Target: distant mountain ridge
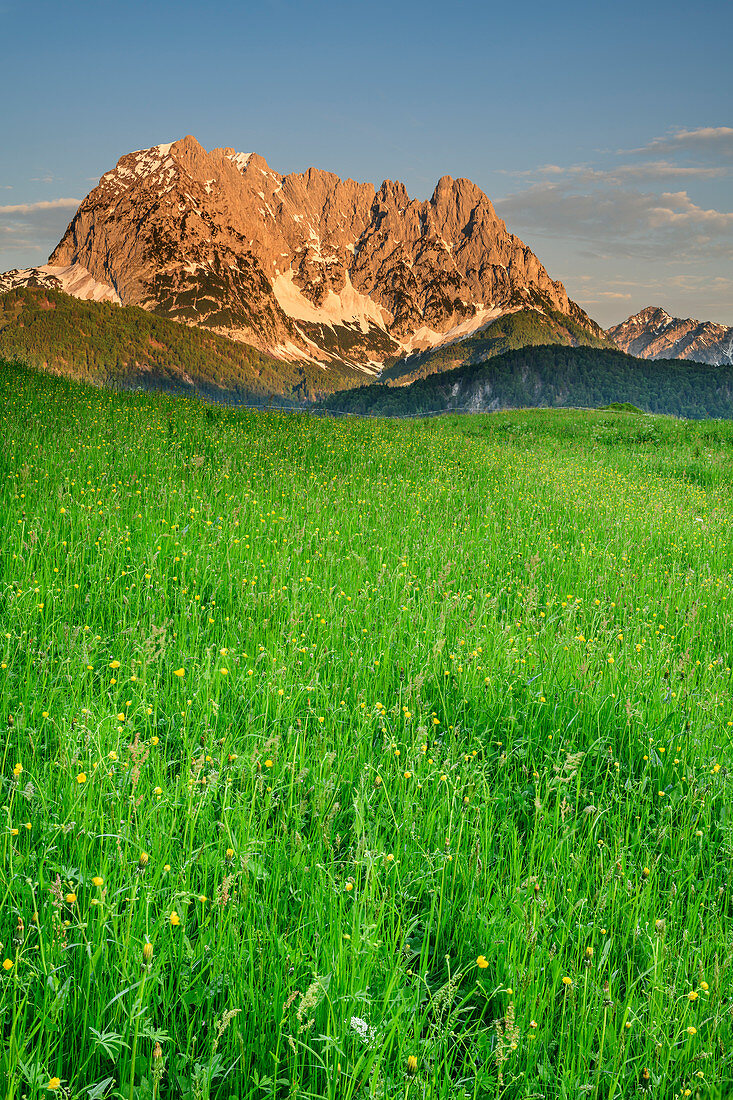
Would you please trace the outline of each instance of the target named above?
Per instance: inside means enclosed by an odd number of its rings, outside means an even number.
[[[622,323],[607,330],[606,334],[621,350],[638,357],[650,359],[671,358],[688,359],[715,365],[733,365],[733,327],[727,327],[713,322],[671,317],[663,308],[650,306],[645,308]]]
[[[133,305],[255,345],[278,359],[310,361],[334,372],[357,366],[368,378],[403,354],[463,339],[505,313],[524,308],[563,314],[593,339],[604,339],[601,330],[550,276],[530,248],[508,231],[485,194],[472,181],[443,176],[427,202],[411,199],[402,183],[385,180],[379,188],[315,169],[283,176],[272,170],[261,156],[222,148],[208,152],[191,137],[124,155],[84,200],[46,266],[0,276],[0,290],[31,282],[82,297]]]

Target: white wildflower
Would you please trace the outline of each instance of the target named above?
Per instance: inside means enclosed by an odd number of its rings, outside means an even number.
[[[368,1045],[372,1044],[376,1037],[376,1030],[368,1024],[365,1020],[355,1016],[351,1016],[350,1023],[351,1028],[357,1032],[362,1040]]]

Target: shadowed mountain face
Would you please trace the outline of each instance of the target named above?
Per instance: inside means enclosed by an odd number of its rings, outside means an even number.
[[[607,335],[621,350],[642,358],[652,359],[669,358],[689,359],[713,365],[733,365],[733,328],[711,322],[674,318],[659,307],[647,307],[624,322],[608,330]]]
[[[174,143],[125,155],[84,200],[46,267],[6,275],[0,289],[31,280],[86,298],[106,299],[144,308],[255,345],[282,359],[311,360],[338,372],[345,364],[375,375],[386,360],[464,338],[504,314],[525,307],[562,313],[594,338],[604,334],[568,296],[561,282],[553,281],[532,251],[507,229],[482,191],[468,180],[442,177],[429,201],[411,200],[401,182],[385,181],[379,189],[312,168],[302,174],[278,175],[258,154],[241,154],[227,148],[207,151],[191,136]]]

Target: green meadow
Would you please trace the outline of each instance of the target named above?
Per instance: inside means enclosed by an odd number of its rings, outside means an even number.
[[[408,421],[316,418],[307,414],[226,409],[183,398],[106,392],[6,364],[0,366],[0,727],[3,731],[0,767],[0,1082],[3,1097],[144,1100],[514,1098],[730,1097],[733,1084],[732,736],[733,422],[676,420],[621,411],[538,410]]]

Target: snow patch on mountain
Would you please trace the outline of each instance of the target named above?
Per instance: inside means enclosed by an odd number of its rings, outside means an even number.
[[[16,269],[0,274],[0,292],[5,292],[15,288],[29,285],[61,290],[72,296],[82,300],[109,301],[120,306],[121,301],[115,289],[108,284],[95,279],[88,270],[79,263],[66,266],[42,265],[38,267],[25,269]]]
[[[121,301],[115,289],[107,283],[95,279],[89,271],[79,263],[75,263],[66,267],[53,267],[49,265],[44,265],[41,270],[58,278],[65,292],[75,297],[86,300],[103,301],[109,301],[119,305]]]
[[[324,366],[322,360],[325,356],[321,352],[321,358],[318,358],[305,352],[291,341],[284,341],[271,347],[271,353],[276,357],[285,361],[292,361],[299,362],[305,360],[320,366]]]
[[[227,155],[227,159],[229,159],[242,174],[245,171],[253,154],[251,153],[233,153]]]
[[[391,320],[390,313],[371,299],[355,290],[347,272],[345,278],[345,285],[339,293],[329,290],[321,306],[316,306],[306,298],[293,281],[293,271],[275,276],[272,285],[273,293],[282,310],[293,319],[331,326],[358,323],[362,332],[367,333],[371,323],[385,330],[385,320]]]
[[[440,333],[425,326],[420,327],[407,341],[400,345],[406,354],[446,345],[468,337],[506,312],[497,307],[487,308],[479,308],[475,314],[444,333]]]

